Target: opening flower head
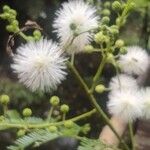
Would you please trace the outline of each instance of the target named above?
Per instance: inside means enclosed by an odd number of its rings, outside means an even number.
[[[139,75],[145,73],[149,66],[149,56],[145,50],[138,46],[131,46],[127,48],[127,54],[123,55],[121,55],[119,60],[118,63],[120,64],[121,68],[125,73]]]
[[[98,25],[98,18],[96,15],[96,9],[83,1],[84,0],[70,0],[67,2],[63,3],[61,8],[56,12],[56,17],[53,25],[55,29],[55,31],[60,39],[61,46],[63,46],[68,53],[76,53],[81,51],[84,49],[85,45],[89,44],[90,41],[92,36],[88,31],[97,27]],[[76,36],[77,36],[75,39],[73,38]]]
[[[61,82],[61,81],[65,79],[66,73],[65,71],[66,67],[65,62],[66,58],[62,55],[62,52],[58,46],[57,43],[55,43],[50,40],[45,39],[41,39],[40,41],[35,42],[33,41],[23,45],[18,48],[16,53],[13,58],[14,63],[10,66],[14,71],[14,72],[18,74],[19,81],[25,85],[33,91],[39,90],[46,91],[50,91],[56,89],[57,87]]]
[[[138,88],[138,85],[136,80],[132,77],[128,75],[124,74],[121,74],[112,78],[109,84],[109,87],[112,91],[117,90],[122,90],[130,88],[131,90],[131,88],[136,89]]]
[[[142,102],[142,98],[141,93],[137,90],[129,89],[123,90],[117,90],[109,94],[109,100],[107,104],[108,109],[111,114],[115,116],[117,116],[121,118],[125,121],[128,122],[128,121],[132,121],[142,116],[142,106],[143,108]]]

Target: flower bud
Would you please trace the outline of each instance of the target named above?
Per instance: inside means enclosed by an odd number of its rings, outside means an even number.
[[[103,15],[106,16],[110,16],[110,10],[108,9],[104,9],[102,12]]]
[[[127,48],[125,47],[121,47],[120,50],[121,55],[122,54],[126,54],[127,52]]]
[[[64,122],[64,126],[67,128],[69,128],[73,127],[73,121],[69,120]]]
[[[105,24],[109,24],[110,20],[110,18],[106,16],[102,18],[102,23]]]
[[[94,39],[96,43],[104,43],[102,42],[108,43],[110,39],[108,39],[110,38],[106,36],[101,32],[100,32],[96,34],[95,35]]]
[[[105,87],[104,85],[100,84],[96,86],[95,89],[96,92],[101,94],[102,93],[104,92],[106,88]]]
[[[47,129],[51,132],[56,132],[57,131],[57,127],[55,126],[51,126]]]
[[[121,4],[119,1],[114,1],[112,4],[112,9],[117,12],[121,10],[122,9]]]
[[[131,2],[129,6],[129,11],[133,10],[134,8],[135,10],[136,4],[133,2]]]
[[[106,8],[110,8],[111,3],[108,1],[107,0],[104,4],[105,9]]]
[[[25,135],[26,131],[24,129],[20,129],[17,133],[18,138],[19,137]]]
[[[69,110],[69,106],[65,104],[63,104],[62,106],[61,104],[60,111],[63,113],[67,113]]]
[[[10,101],[10,99],[8,95],[1,95],[0,98],[0,103],[3,105],[7,105]]]
[[[11,15],[17,16],[17,14],[16,10],[10,9],[9,12]]]
[[[50,99],[50,104],[53,106],[58,106],[60,102],[60,100],[58,96],[52,96]]]
[[[110,27],[110,30],[113,35],[115,35],[119,34],[118,26],[113,25],[113,26]]]
[[[120,48],[124,46],[124,41],[120,39],[116,41],[115,44],[116,48]]]
[[[12,25],[8,25],[7,24],[6,29],[8,32],[13,32],[14,30],[14,26]]]
[[[19,22],[17,20],[13,20],[12,23],[12,25],[17,26],[19,25]]]
[[[86,45],[84,48],[85,51],[89,53],[93,51],[94,49],[92,45]]]
[[[90,124],[85,124],[82,129],[82,131],[85,135],[86,134],[91,130]]]
[[[107,53],[107,62],[109,63],[113,63],[114,61],[114,55],[111,53]]]
[[[24,117],[28,117],[32,115],[32,110],[30,108],[26,108],[22,111],[24,112],[22,113]]]
[[[9,12],[10,8],[8,5],[4,5],[3,8],[4,13],[5,12]]]
[[[35,30],[33,33],[35,40],[40,40],[41,36],[41,32],[39,30]]]

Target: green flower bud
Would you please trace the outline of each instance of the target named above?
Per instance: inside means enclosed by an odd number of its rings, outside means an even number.
[[[73,127],[73,121],[69,120],[64,122],[64,126],[67,128],[69,128]]]
[[[106,16],[102,18],[102,23],[105,24],[109,24],[110,20],[110,18]]]
[[[116,48],[120,48],[124,46],[124,41],[120,39],[116,41],[115,44]]]
[[[90,124],[85,124],[82,129],[82,131],[85,135],[86,134],[91,130]]]
[[[93,51],[94,49],[92,45],[86,45],[84,48],[85,51],[89,53]]]
[[[67,113],[69,110],[69,106],[65,104],[63,104],[62,106],[61,104],[60,111],[63,113]]]
[[[17,16],[17,14],[16,10],[10,9],[9,11],[10,15]]]
[[[8,5],[4,5],[3,8],[4,13],[5,12],[9,12],[10,8]]]
[[[20,129],[17,133],[18,138],[19,137],[25,135],[26,131],[24,129]]]
[[[39,30],[35,30],[33,33],[33,35],[38,37],[41,38],[41,32]]]
[[[106,36],[101,32],[100,32],[96,34],[95,35],[94,39],[96,43],[104,43],[102,42],[108,43],[110,39],[108,39],[110,38]]]
[[[136,4],[133,2],[131,2],[129,6],[129,11],[130,11],[136,8]]]
[[[106,8],[110,8],[111,3],[108,1],[107,0],[104,4],[105,9]]]
[[[11,24],[15,26],[18,26],[19,24],[20,23],[16,20],[13,20]]]
[[[52,96],[50,99],[50,104],[53,106],[58,106],[60,102],[60,100],[58,96]]]
[[[104,85],[100,84],[96,86],[95,89],[96,92],[101,94],[102,93],[104,92],[106,88],[105,87]]]
[[[127,48],[125,47],[121,47],[120,50],[121,55],[122,54],[126,54],[127,52]]]
[[[7,105],[10,101],[10,97],[7,95],[1,95],[0,98],[0,103],[3,105]]]
[[[114,1],[112,4],[112,9],[117,12],[121,10],[122,8],[121,3],[118,1]]]
[[[119,31],[117,26],[116,27],[115,26],[113,27],[112,25],[110,29],[110,31],[113,35],[116,35],[119,34]],[[117,27],[117,28],[116,28]]]
[[[47,129],[51,132],[56,132],[57,131],[57,127],[55,126],[51,126]]]
[[[13,25],[8,25],[7,24],[6,29],[8,32],[13,32],[14,30],[14,29]]]
[[[28,117],[32,115],[32,110],[30,108],[26,108],[22,111],[24,112],[22,113],[24,117]]]
[[[106,16],[110,16],[110,10],[108,9],[104,9],[102,12],[103,15]]]
[[[109,63],[113,63],[114,61],[114,55],[111,53],[107,53],[107,62]]]

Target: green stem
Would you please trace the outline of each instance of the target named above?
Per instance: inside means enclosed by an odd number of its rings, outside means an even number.
[[[94,108],[96,108],[97,111],[100,116],[102,116],[103,119],[108,125],[114,133],[120,142],[121,143],[122,143],[127,150],[128,150],[128,147],[121,138],[116,131],[110,122],[109,118],[107,116],[100,106],[99,105],[96,100],[92,93],[90,91],[88,87],[78,72],[74,66],[70,64],[72,63],[68,62],[68,66],[71,71],[79,83],[83,89],[84,89],[85,93],[89,99],[92,104]]]
[[[130,138],[131,140],[132,150],[135,150],[135,144],[134,139],[133,126],[132,122],[130,122],[128,123],[129,129]]]
[[[106,62],[106,58],[104,57],[103,57],[101,62],[95,75],[93,79],[93,82],[91,87],[90,92],[93,93],[98,80],[100,77],[102,73],[104,66]]]
[[[58,126],[63,125],[64,121],[59,121],[61,122],[50,123],[46,123],[32,124],[27,123],[29,124],[23,124],[23,121],[21,124],[17,123],[5,123],[1,122],[0,125],[0,127],[13,128],[22,128],[27,129],[40,128],[44,128],[54,125],[54,126]],[[74,122],[78,121],[87,117],[89,117],[95,113],[96,113],[96,109],[94,109],[90,111],[78,116],[72,118],[67,120],[66,121],[70,120]]]
[[[23,32],[19,32],[19,34],[24,40],[29,41],[31,40],[27,37],[29,36],[26,36]]]
[[[52,105],[48,114],[47,121],[50,121],[54,108]]]

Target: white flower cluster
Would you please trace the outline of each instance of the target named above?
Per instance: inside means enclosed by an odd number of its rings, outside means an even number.
[[[53,25],[57,34],[60,39],[60,44],[55,43],[50,40],[44,39],[39,40],[41,41],[33,42],[29,42],[26,44],[21,46],[17,49],[16,53],[13,58],[14,63],[10,66],[14,71],[14,72],[18,74],[19,81],[29,88],[33,91],[39,90],[46,91],[51,91],[57,88],[61,81],[65,79],[66,73],[65,71],[66,67],[66,60],[67,60],[64,56],[64,47],[66,48],[65,51],[70,54],[72,53],[76,53],[83,50],[86,44],[88,44],[91,40],[92,35],[88,31],[98,26],[98,18],[96,15],[96,9],[87,3],[82,0],[70,0],[62,4],[62,8],[59,9],[56,14],[56,18]],[[70,43],[73,39],[75,34],[78,35],[74,41]],[[67,46],[69,43],[69,47]]]
[[[107,105],[109,112],[113,115],[118,116],[127,122],[129,121],[133,121],[138,118],[141,118],[150,119],[150,87],[146,88],[147,89],[142,88],[142,90],[138,85],[136,79],[135,79],[130,75],[135,75],[139,76],[146,72],[148,70],[149,66],[149,56],[145,50],[137,46],[132,46],[134,47],[128,47],[127,52],[127,54],[123,55],[121,55],[118,61],[120,65],[123,72],[128,74],[122,74],[112,78],[110,82],[109,87],[111,90],[108,97],[109,97],[109,101],[108,101]]]
[[[96,15],[96,9],[83,1],[84,0],[69,0],[69,2],[66,2],[62,4],[62,8],[59,9],[56,13],[56,18],[53,25],[55,29],[55,31],[60,39],[60,43],[62,47],[66,47],[66,49],[65,49],[69,54],[73,53],[77,53],[83,51],[86,44],[87,45],[92,40],[92,36],[88,31],[97,27],[98,27],[98,18]],[[77,35],[77,36],[74,40],[75,35]],[[73,43],[72,41],[73,39]]]

